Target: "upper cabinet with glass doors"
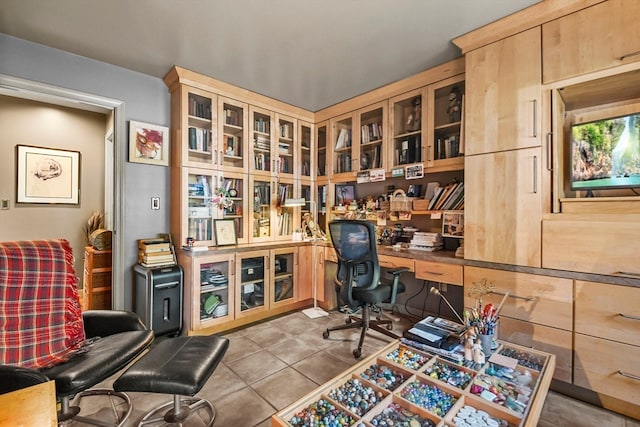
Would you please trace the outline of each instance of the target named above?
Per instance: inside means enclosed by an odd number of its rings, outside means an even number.
[[[296,170],[296,165],[299,161],[297,149],[297,134],[298,132],[296,119],[278,114],[276,114],[277,130],[277,137],[278,135],[277,145],[274,145],[272,155],[275,161],[274,164],[273,176],[290,178],[294,178]]]
[[[247,139],[248,119],[248,108],[247,104],[233,100],[220,97],[219,101],[220,132],[216,164],[219,169],[232,172],[246,172],[248,147]]]
[[[364,171],[373,169],[386,168],[386,163],[385,155],[386,151],[386,137],[385,132],[387,128],[387,102],[384,101],[360,110],[357,113],[360,128],[359,149],[356,156],[358,160],[357,171]]]
[[[427,150],[426,167],[432,170],[460,170],[464,168],[464,105],[465,85],[464,76],[457,76],[427,87],[428,104],[427,127],[428,131],[427,140]]]
[[[298,138],[299,144],[297,144],[298,150],[298,156],[299,162],[297,162],[299,169],[296,176],[303,180],[308,181],[315,178],[316,159],[314,138],[313,137],[313,125],[310,123],[298,121]]]
[[[330,158],[327,150],[328,136],[328,126],[326,121],[316,124],[316,149],[317,149],[315,178],[319,180],[327,179],[330,171],[329,160]]]
[[[354,126],[354,113],[347,113],[330,120],[332,139],[328,148],[332,153],[331,160],[332,164],[331,179],[338,181],[351,181],[355,177],[357,169],[354,166],[357,160],[354,154],[353,130]]]
[[[173,132],[179,132],[174,136],[173,141],[185,141],[186,143],[172,143],[173,157],[172,161],[174,166],[182,166],[208,168],[214,164],[217,138],[217,126],[216,122],[217,114],[217,95],[208,92],[183,85],[179,90],[182,108],[172,108],[172,123],[178,123],[173,125]]]
[[[423,107],[423,103],[425,99],[425,89],[421,88],[395,97],[390,99],[391,119],[391,140],[389,145],[388,156],[391,168],[424,162],[424,155],[423,126],[426,114]]]
[[[275,160],[272,156],[272,146],[274,139],[273,133],[274,121],[274,114],[270,111],[251,106],[250,109],[251,135],[251,141],[250,146],[251,155],[249,167],[250,174],[265,176],[271,176],[275,168]]]

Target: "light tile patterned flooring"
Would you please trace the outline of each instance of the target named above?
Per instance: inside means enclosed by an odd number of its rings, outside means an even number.
[[[333,312],[326,318],[310,319],[300,312],[296,312],[225,335],[230,339],[230,346],[223,360],[207,383],[198,394],[212,402],[217,410],[216,427],[266,427],[271,425],[270,416],[345,370],[356,362],[351,352],[357,345],[358,333],[356,329],[332,332],[328,340],[322,339],[322,332],[326,327],[344,323],[344,314]],[[554,392],[549,392],[538,426],[587,427],[640,427],[640,423]],[[171,400],[171,396],[154,394],[130,393],[135,409],[125,426],[135,426],[147,411]],[[376,332],[369,332],[363,348],[363,358],[390,342],[390,338]],[[399,333],[407,324],[405,319],[394,319],[394,330]],[[74,421],[73,426],[83,425]]]

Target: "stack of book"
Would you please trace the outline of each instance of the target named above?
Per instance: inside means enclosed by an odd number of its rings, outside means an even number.
[[[439,187],[435,188],[433,196],[429,204],[428,210],[462,210],[464,207],[464,182],[453,182],[444,187]]]
[[[443,241],[442,237],[440,233],[422,232],[415,232],[409,245],[409,249],[419,250],[426,251],[436,251],[442,249],[443,245]]]
[[[175,265],[176,261],[173,249],[171,242],[166,241],[163,239],[142,239],[138,241],[138,263],[143,266],[149,268],[153,268],[157,267]]]

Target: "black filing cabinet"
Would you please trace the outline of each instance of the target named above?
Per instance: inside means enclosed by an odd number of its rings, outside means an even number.
[[[134,268],[135,274],[135,311],[149,329],[153,330],[156,335],[171,334],[179,334],[182,328],[183,306],[183,271],[179,265],[154,268],[147,268],[137,264]]]

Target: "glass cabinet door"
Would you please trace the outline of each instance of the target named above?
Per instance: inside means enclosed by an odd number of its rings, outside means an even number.
[[[298,134],[299,144],[299,171],[297,175],[304,180],[309,180],[315,177],[314,171],[316,162],[314,154],[314,146],[312,137],[313,133],[313,126],[312,124],[300,121]]]
[[[316,168],[316,178],[319,179],[328,177],[328,171],[327,166],[328,162],[327,141],[327,124],[328,123],[324,122],[317,125],[316,130],[316,145],[317,149]]]
[[[248,224],[247,215],[243,214],[247,212],[248,200],[246,196],[248,183],[245,174],[229,172],[220,172],[220,177],[219,179],[221,187],[225,190],[228,196],[234,203],[230,206],[222,208],[222,219],[232,219],[235,224],[237,243],[247,243],[248,239],[247,230]]]
[[[352,133],[353,125],[353,114],[350,113],[332,120],[332,161],[333,165],[332,172],[332,177],[339,180],[343,178],[350,179],[354,176],[354,162]]]
[[[186,123],[183,123],[183,128],[187,135],[183,135],[183,140],[188,142],[188,144],[183,144],[180,152],[181,158],[178,162],[181,166],[202,167],[204,168],[212,166],[214,161],[215,143],[216,121],[217,114],[216,107],[217,95],[191,88],[182,88],[186,92],[182,95],[186,98],[187,114],[183,115],[186,119]]]
[[[262,110],[255,107],[250,107],[251,117],[251,139],[251,152],[252,156],[250,162],[250,170],[255,174],[266,176],[271,176],[274,168],[272,164],[272,144],[273,140],[272,135],[272,113],[266,110]]]
[[[222,131],[219,140],[218,162],[217,166],[223,170],[241,172],[245,172],[247,147],[246,140],[247,118],[247,105],[231,100],[220,98],[221,110],[220,115],[222,124],[220,127]]]
[[[463,79],[456,77],[428,87],[428,95],[431,100],[428,118],[429,122],[428,128],[433,130],[429,137],[427,160],[427,167],[438,167],[450,169],[464,169],[464,137],[463,133],[464,123],[464,103],[465,83]]]
[[[423,93],[423,89],[419,89],[392,99],[391,102],[392,113],[391,117],[392,137],[391,145],[389,153],[389,157],[391,161],[391,167],[413,164],[422,162],[424,158],[423,151],[422,130],[424,121],[423,102],[424,98]]]
[[[181,239],[181,244],[185,244],[187,236],[194,239],[194,245],[199,246],[208,246],[213,245],[213,219],[217,218],[221,218],[221,214],[211,203],[212,192],[216,187],[216,181],[212,171],[189,168],[191,169],[184,168],[183,171],[187,175],[183,182],[187,182],[187,189],[186,202],[184,207],[187,219],[186,223],[186,230],[183,230],[184,234]]]
[[[241,317],[252,314],[258,311],[266,310],[268,306],[269,290],[266,285],[269,278],[269,250],[262,250],[243,253],[237,255],[238,270],[236,273],[238,277],[236,312],[236,317]]]
[[[383,102],[359,111],[360,131],[360,141],[358,157],[358,171],[383,168],[386,166],[385,158],[385,134],[387,118],[387,103]]]
[[[297,123],[296,119],[283,116],[277,115],[277,120],[278,126],[277,130],[278,140],[277,146],[274,147],[276,152],[272,154],[276,161],[276,168],[273,175],[280,177],[294,178],[296,166],[298,160],[296,151],[297,137]]]
[[[199,284],[194,284],[196,288],[193,296],[194,300],[194,307],[199,307],[199,309],[193,310],[193,316],[197,316],[196,322],[202,327],[206,327],[218,323],[229,321],[234,318],[234,295],[233,291],[235,275],[233,260],[234,254],[222,255],[206,256],[199,258],[196,264],[199,277],[193,278]]]
[[[271,178],[263,178],[250,176],[250,190],[253,198],[252,200],[251,213],[249,216],[249,223],[251,234],[249,241],[254,242],[268,241],[273,239],[272,218],[272,205],[272,183]]]
[[[282,240],[291,239],[295,224],[294,224],[296,212],[299,212],[299,207],[292,206],[290,207],[285,206],[287,199],[295,198],[295,190],[293,180],[289,180],[279,179],[277,185],[276,216],[275,230],[277,239]]]
[[[285,303],[295,302],[297,297],[297,292],[295,286],[296,269],[298,259],[297,255],[299,250],[295,249],[277,249],[271,250],[271,258],[273,263],[272,267],[273,276],[271,282],[272,286],[271,295],[271,306],[277,306],[278,304]]]

